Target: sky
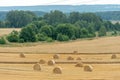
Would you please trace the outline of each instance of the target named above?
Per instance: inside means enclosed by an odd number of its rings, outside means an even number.
[[[91,4],[120,4],[120,0],[0,0],[0,6],[25,6],[40,5],[76,5]]]

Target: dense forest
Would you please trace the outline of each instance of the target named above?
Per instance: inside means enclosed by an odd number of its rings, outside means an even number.
[[[115,21],[115,20],[119,21],[120,19],[120,14],[119,16],[120,12],[120,11],[105,11],[103,12],[92,12],[95,14],[100,17],[100,18],[104,20],[108,20],[113,21],[111,20]],[[6,15],[10,12],[8,11],[0,11],[0,21],[2,21],[6,20]],[[40,17],[46,14],[48,12],[38,11],[32,11],[35,15]],[[71,13],[69,12],[65,12],[66,15],[69,15]],[[84,12],[83,11],[83,13],[84,13]]]
[[[76,40],[74,39],[85,38],[92,38],[97,36],[101,37],[102,36],[106,36],[106,34],[108,31],[112,31],[114,32],[113,35],[115,35],[117,31],[120,31],[120,25],[119,23],[113,24],[109,21],[105,21],[103,20],[98,16],[93,13],[87,13],[71,12],[69,15],[57,10],[44,14],[43,16],[38,17],[35,13],[28,11],[11,11],[7,13],[6,19],[5,21],[1,21],[0,24],[1,27],[12,27],[21,28],[22,26],[22,30],[20,32],[14,31],[9,34],[6,38],[9,42],[31,42],[42,41],[46,41],[51,42],[55,40],[61,41]],[[1,38],[2,40],[5,38]],[[98,34],[95,33],[97,32]]]

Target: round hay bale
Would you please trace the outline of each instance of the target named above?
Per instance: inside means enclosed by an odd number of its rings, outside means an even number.
[[[93,71],[93,67],[91,65],[87,65],[85,66],[84,67],[84,71],[91,72]]]
[[[76,60],[83,60],[79,57],[77,57]]]
[[[75,52],[75,54],[79,52],[77,51],[73,51],[74,54]]]
[[[83,67],[83,63],[82,62],[78,62],[75,66],[76,67]]]
[[[60,67],[56,67],[53,69],[53,73],[58,74],[62,74],[62,68]]]
[[[111,59],[116,59],[117,57],[116,53],[115,55],[114,53],[111,57]]]
[[[33,66],[33,70],[37,71],[41,71],[41,65],[38,63]]]
[[[45,60],[41,59],[39,62],[39,64],[45,64],[47,62]]]
[[[25,57],[24,53],[20,53],[20,57],[22,58],[26,58]]]
[[[74,60],[74,58],[70,56],[66,59],[69,60]]]
[[[49,60],[48,63],[48,65],[53,66],[51,65],[55,65],[55,61],[53,60]]]
[[[59,55],[57,54],[56,53],[53,57],[53,59],[59,59]]]

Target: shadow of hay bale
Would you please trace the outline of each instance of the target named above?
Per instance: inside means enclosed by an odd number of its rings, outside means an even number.
[[[39,62],[39,64],[45,64],[47,62],[43,59],[40,59]]]

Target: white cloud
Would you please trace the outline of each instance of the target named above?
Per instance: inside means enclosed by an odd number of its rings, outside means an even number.
[[[120,4],[120,1],[118,0],[0,0],[0,6],[18,6],[23,5],[21,6],[35,5],[50,5],[54,4],[59,5],[61,4],[66,5],[73,5],[88,4]]]

